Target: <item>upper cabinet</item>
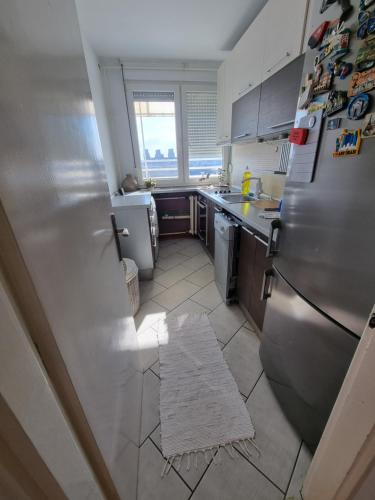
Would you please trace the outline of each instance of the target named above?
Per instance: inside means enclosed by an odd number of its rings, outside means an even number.
[[[293,126],[297,105],[304,60],[304,56],[301,55],[279,71],[270,78],[262,83],[259,110],[259,114],[257,136],[265,136],[282,132],[287,131]]]
[[[218,69],[217,86],[217,144],[222,144],[222,145],[230,143],[231,137],[231,119],[232,95],[230,75],[230,61],[224,61]]]
[[[301,54],[304,39],[308,0],[268,0],[265,6],[236,45],[224,63],[220,66],[218,74],[218,114],[217,139],[220,144],[228,142],[228,136],[233,128],[237,130],[238,121],[232,126],[232,113],[231,104],[238,100],[253,90],[295,59]],[[235,137],[238,133],[232,130]]]
[[[263,47],[259,42],[262,38],[262,25],[261,20],[258,16],[236,45],[228,59],[231,65],[231,80],[232,102],[236,101],[242,96],[260,84],[262,80],[262,67]]]
[[[232,114],[232,128],[231,130],[232,142],[237,142],[253,140],[257,137],[258,119],[259,107],[261,91],[261,87],[259,84],[256,88],[249,92],[233,103]]]
[[[262,26],[262,50],[263,54],[262,63],[262,81],[267,79],[292,61],[302,53],[308,4],[308,0],[268,0],[265,6],[259,14],[260,22]]]

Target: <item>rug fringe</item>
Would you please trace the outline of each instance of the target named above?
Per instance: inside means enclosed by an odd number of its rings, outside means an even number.
[[[176,454],[165,458],[165,462],[162,470],[161,477],[167,476],[174,463],[176,471],[180,470],[184,456],[186,455],[186,470],[190,471],[192,464],[196,470],[198,467],[198,457],[199,453],[203,453],[203,458],[206,464],[208,465],[212,459],[215,465],[221,463],[222,459],[221,454],[221,450],[224,449],[231,459],[235,459],[235,449],[232,445],[237,445],[244,456],[250,459],[252,455],[251,451],[248,445],[249,443],[256,451],[260,458],[261,452],[259,448],[255,443],[255,440],[251,438],[247,438],[229,442],[219,445],[202,449],[194,450],[180,454]]]

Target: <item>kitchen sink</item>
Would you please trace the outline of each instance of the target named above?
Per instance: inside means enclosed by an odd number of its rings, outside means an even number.
[[[245,196],[241,194],[243,193],[234,193],[230,194],[220,194],[219,197],[224,201],[231,204],[232,203],[242,203],[249,202],[254,200],[256,199],[252,196],[247,195]]]

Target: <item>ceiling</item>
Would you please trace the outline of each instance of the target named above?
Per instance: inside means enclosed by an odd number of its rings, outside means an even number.
[[[127,59],[217,60],[223,60],[268,0],[107,0],[76,0],[81,26],[88,40],[98,56]]]

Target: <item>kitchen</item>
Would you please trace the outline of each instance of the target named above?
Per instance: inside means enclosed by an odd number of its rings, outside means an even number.
[[[20,110],[29,107],[42,133],[19,143],[4,128],[2,149],[14,167],[2,169],[0,222],[8,243],[0,253],[0,292],[11,296],[4,311],[21,311],[17,336],[24,327],[34,361],[53,390],[49,397],[63,412],[60,431],[75,450],[63,467],[55,464],[58,455],[41,446],[52,438],[30,424],[33,408],[25,404],[24,416],[12,399],[12,384],[1,386],[1,395],[20,423],[52,478],[39,484],[46,498],[209,499],[299,500],[370,499],[373,493],[373,380],[374,272],[372,242],[373,119],[375,3],[370,0],[237,0],[232,6],[210,0],[181,7],[187,26],[176,23],[181,14],[172,1],[162,1],[156,12],[145,0],[138,3],[113,0],[104,10],[99,1],[75,0],[63,6],[41,0],[32,0],[34,11],[22,0],[4,10],[3,30],[12,42],[5,45],[3,61],[10,69],[2,84],[7,100],[4,108],[15,115],[20,133],[31,134]],[[28,159],[40,158],[47,166],[39,184],[30,174],[41,168]],[[27,17],[37,22],[46,14],[53,29],[37,30]],[[21,459],[24,470],[38,475],[43,465]],[[25,148],[27,155],[21,177],[18,148]],[[193,330],[195,335],[183,344],[172,343]],[[30,154],[29,145],[39,143],[38,152]],[[170,424],[172,418],[184,414],[184,421]],[[27,37],[35,42],[23,53]],[[22,485],[32,499],[30,484]],[[43,74],[45,85],[34,85]],[[17,458],[22,450],[11,444]],[[20,217],[20,203],[28,219]]]

